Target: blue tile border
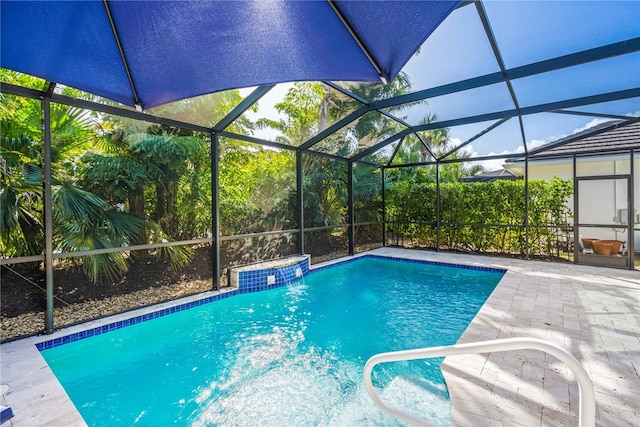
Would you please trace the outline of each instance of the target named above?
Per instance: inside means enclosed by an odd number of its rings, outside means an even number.
[[[279,267],[256,268],[255,270],[238,271],[238,287],[241,293],[255,292],[282,286],[295,281],[306,276],[309,272],[309,258],[308,256],[293,264]],[[273,283],[269,283],[268,279],[271,275],[273,279]],[[300,277],[295,275],[300,271]]]
[[[189,309],[233,296],[239,294],[239,290],[233,290],[178,305],[170,307],[153,312],[140,315],[127,319],[117,321],[104,325],[98,326],[88,330],[82,331],[65,336],[41,342],[35,344],[36,348],[41,351],[76,341],[99,335],[133,325],[181,311]]]
[[[491,267],[474,266],[462,264],[456,264],[436,261],[422,260],[417,260],[378,255],[365,255],[365,257],[379,258],[398,261],[413,263],[433,265],[438,266],[449,267],[480,271],[501,273],[504,274],[508,270],[499,268]]]
[[[426,260],[420,260],[380,255],[375,255],[369,254],[354,258],[340,261],[327,265],[312,269],[311,273],[329,268],[338,265],[354,262],[360,259],[384,259],[394,261],[430,265],[465,269],[472,270],[501,273],[504,274],[508,270],[499,268],[491,267],[474,266],[462,264],[447,263],[443,262]]]
[[[284,286],[291,280],[295,280],[295,270],[290,267],[301,268],[303,277],[335,266],[354,262],[361,259],[383,259],[395,261],[466,269],[500,273],[504,274],[508,270],[496,268],[464,265],[425,260],[418,260],[378,255],[365,255],[357,257],[340,261],[312,269],[309,269],[308,259],[283,268],[271,268],[255,271],[242,272],[241,276],[246,273],[247,282],[241,284],[238,289],[221,293],[178,305],[126,319],[95,327],[91,329],[52,339],[35,344],[36,348],[41,351],[116,330],[136,324],[220,300],[236,295],[257,292]],[[276,282],[270,285],[266,284],[268,275],[276,275]],[[279,270],[289,269],[279,278]]]

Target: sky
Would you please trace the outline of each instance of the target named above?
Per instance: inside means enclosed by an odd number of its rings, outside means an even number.
[[[640,36],[640,0],[622,1],[571,1],[487,1],[483,3],[506,69]],[[498,71],[499,67],[474,5],[469,5],[455,10],[427,40],[402,70],[409,75],[413,90],[420,90]],[[640,87],[640,53],[635,53],[512,81],[518,103],[523,107],[608,92]],[[427,113],[434,113],[442,120],[471,116],[488,112],[514,109],[506,83],[502,83],[428,100],[427,104],[405,110],[397,115],[406,116],[408,123],[415,124]],[[561,114],[544,113],[525,116],[523,121],[527,146],[531,149],[601,123],[608,119]],[[524,152],[518,119],[514,118],[466,147],[475,156]],[[640,98],[575,108],[574,110],[630,116],[640,116]],[[260,101],[260,114],[250,116],[278,119],[273,105],[282,99],[290,83],[277,86]],[[458,145],[494,123],[487,122],[450,128],[451,142]],[[498,169],[503,162],[499,160],[483,163],[489,169]],[[270,139],[276,134],[272,131],[260,131],[255,136]]]
[[[640,36],[640,1],[560,1],[520,2],[486,1],[484,5],[506,68],[511,68]],[[499,67],[474,6],[470,4],[453,12],[424,44],[419,53],[412,58],[403,70],[409,74],[415,91],[460,80],[499,71]],[[521,107],[530,106],[595,94],[640,87],[640,54],[632,54],[513,81],[513,88]],[[514,108],[506,84],[501,84],[429,101],[428,105],[442,120]],[[596,125],[607,119],[544,113],[524,117],[525,138],[530,149]],[[522,139],[517,119],[511,120],[466,147],[477,155],[523,152]],[[640,99],[634,99],[576,108],[581,111],[640,116]],[[490,122],[450,128],[450,134],[454,142],[463,142],[489,126]],[[425,112],[416,111],[410,121],[416,121]],[[499,168],[501,161],[491,161],[490,168]]]

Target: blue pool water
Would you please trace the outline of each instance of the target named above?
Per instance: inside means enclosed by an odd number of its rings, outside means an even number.
[[[236,296],[42,351],[44,357],[89,426],[135,425],[156,426],[167,425],[219,426],[403,425],[374,406],[363,388],[362,371],[367,358],[380,352],[455,343],[499,281],[503,273],[415,263],[371,257],[366,257],[310,273],[301,283],[260,292]],[[374,383],[385,400],[441,425],[449,425],[450,419],[448,393],[439,369],[441,358],[383,365],[374,370]]]

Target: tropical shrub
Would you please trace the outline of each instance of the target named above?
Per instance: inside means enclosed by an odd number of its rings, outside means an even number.
[[[478,183],[445,182],[440,185],[440,246],[449,249],[517,254],[525,254],[528,242],[530,253],[551,256],[557,249],[557,236],[560,229],[566,228],[571,212],[567,204],[572,192],[571,182],[554,176],[551,181],[533,180],[529,182],[529,232],[527,241],[525,230],[525,181],[501,181]],[[393,232],[409,238],[418,246],[436,246],[437,204],[437,189],[434,183],[420,183],[404,180],[395,183],[387,189],[387,220]]]

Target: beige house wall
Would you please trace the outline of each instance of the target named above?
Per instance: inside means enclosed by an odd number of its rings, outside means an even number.
[[[579,233],[584,237],[621,240],[627,242],[629,239],[627,230],[613,228],[614,220],[618,215],[619,209],[627,209],[627,189],[626,182],[621,180],[605,180],[603,181],[581,181],[580,214],[580,223],[607,224],[612,224],[612,229],[594,228],[582,228]],[[592,157],[578,157],[576,167],[576,176],[627,175],[631,174],[631,164],[629,155],[606,156],[601,155]],[[535,180],[542,179],[549,180],[555,175],[563,179],[573,180],[573,162],[572,158],[561,159],[529,161],[529,180]],[[634,161],[634,203],[636,211],[640,213],[640,154],[636,154]],[[635,251],[640,251],[640,217],[636,214],[634,218],[636,230],[634,234]],[[505,168],[516,174],[523,175],[524,163],[505,164]],[[572,213],[574,209],[573,195],[568,203]]]

